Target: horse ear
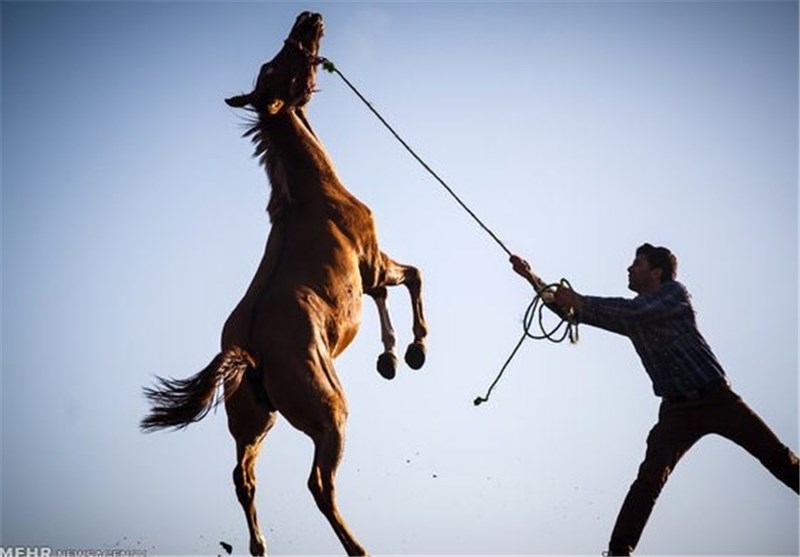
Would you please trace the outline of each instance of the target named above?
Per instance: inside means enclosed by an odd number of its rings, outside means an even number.
[[[251,103],[251,93],[246,95],[240,95],[225,99],[226,104],[232,107],[237,108],[241,108]]]

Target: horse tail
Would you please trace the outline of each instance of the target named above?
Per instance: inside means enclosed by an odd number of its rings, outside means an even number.
[[[141,431],[148,432],[166,428],[182,429],[204,418],[210,411],[236,391],[246,370],[255,366],[253,359],[247,352],[237,346],[217,355],[206,368],[195,375],[185,379],[176,379],[157,377],[155,386],[144,388],[144,395],[151,405],[150,413],[140,422]],[[218,396],[217,391],[222,386],[224,393]]]

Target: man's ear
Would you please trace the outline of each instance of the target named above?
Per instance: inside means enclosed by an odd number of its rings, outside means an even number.
[[[652,276],[660,283],[664,283],[664,270],[659,267],[655,267],[651,269]]]

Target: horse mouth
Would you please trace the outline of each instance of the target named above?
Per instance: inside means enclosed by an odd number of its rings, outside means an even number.
[[[311,54],[316,56],[319,50],[320,43],[321,39],[324,34],[324,22],[322,17],[319,13],[309,12],[303,12],[298,17],[287,39],[298,43]]]

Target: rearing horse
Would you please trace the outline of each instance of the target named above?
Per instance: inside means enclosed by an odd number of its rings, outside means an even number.
[[[349,555],[366,554],[365,549],[353,536],[339,512],[335,498],[335,474],[343,454],[347,403],[332,361],[352,342],[359,328],[362,294],[373,297],[379,310],[384,350],[378,361],[378,369],[387,380],[395,375],[394,335],[386,305],[387,287],[402,284],[408,288],[412,302],[414,340],[406,353],[407,364],[417,370],[425,360],[424,342],[427,331],[421,303],[421,274],[416,268],[396,263],[379,249],[375,224],[370,210],[347,190],[338,177],[330,157],[309,124],[304,108],[314,91],[323,21],[319,13],[300,13],[280,52],[261,68],[253,92],[225,100],[231,107],[247,107],[255,116],[248,133],[272,186],[268,209],[272,225],[265,252],[249,288],[224,325],[221,350],[208,367],[189,379],[158,379],[155,386],[144,390],[153,407],[142,421],[141,429],[183,428],[205,416],[218,400],[217,389],[222,385],[230,432],[236,440],[237,462],[233,475],[237,496],[245,512],[250,535],[250,553],[262,556],[267,548],[258,524],[254,502],[256,460],[263,440],[279,414],[312,439],[315,448],[308,488]]]

